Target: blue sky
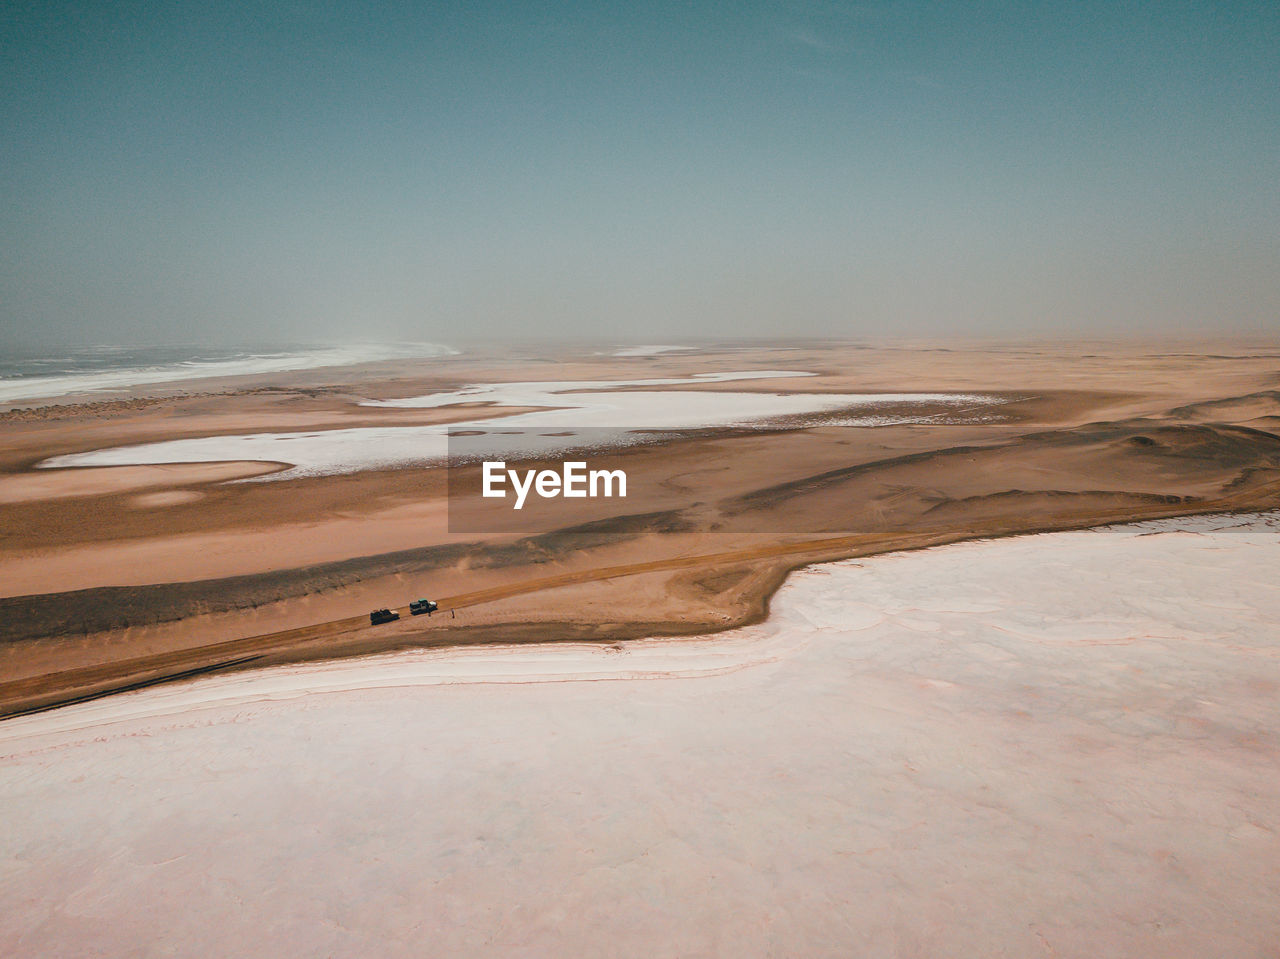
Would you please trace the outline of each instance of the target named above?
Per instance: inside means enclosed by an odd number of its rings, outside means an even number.
[[[96,3],[9,3],[0,26],[0,178],[7,200],[0,212],[0,333],[5,343],[205,340],[575,335],[623,338],[820,335],[1280,331],[1280,5],[1273,3],[395,3]]]

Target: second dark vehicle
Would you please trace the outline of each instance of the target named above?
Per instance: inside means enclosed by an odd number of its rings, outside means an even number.
[[[425,599],[418,599],[410,603],[410,611],[412,615],[417,615],[425,613],[429,615],[438,609],[438,603]]]

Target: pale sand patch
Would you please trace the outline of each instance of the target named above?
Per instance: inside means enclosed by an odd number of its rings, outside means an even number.
[[[135,508],[159,508],[196,502],[204,498],[205,494],[199,491],[189,490],[171,490],[167,491],[137,495],[129,500],[129,505]]]
[[[326,518],[324,522],[272,525],[266,517],[262,528],[107,542],[69,548],[25,551],[0,564],[0,596],[14,596],[60,589],[78,589],[107,585],[137,585],[146,583],[206,579],[301,566],[464,539],[464,535],[450,536],[447,531],[447,503],[440,499],[391,507],[376,514]]]
[[[259,462],[220,462],[196,464],[171,464],[56,470],[0,476],[0,504],[21,503],[52,499],[115,494],[148,487],[186,485],[224,481],[260,475],[274,471],[280,467]]]
[[[494,648],[413,653],[260,672],[129,694],[0,724],[0,800],[6,809],[0,943],[9,952],[118,956],[148,946],[210,954],[411,956],[440,955],[1164,956],[1263,955],[1280,937],[1280,832],[1280,725],[1273,703],[1280,686],[1280,595],[1269,572],[1280,567],[1276,514],[1250,519],[1202,518],[954,546],[817,567],[796,574],[778,594],[770,622],[707,640],[643,641],[621,647]]]
[[[697,347],[674,345],[640,345],[616,349],[608,355],[620,358],[634,357],[639,358],[655,357],[663,354],[694,351]]]

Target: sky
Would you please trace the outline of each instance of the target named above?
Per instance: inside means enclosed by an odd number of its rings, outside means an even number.
[[[1280,332],[1280,3],[1112,2],[612,3],[60,2],[6,2],[0,24],[0,345],[513,338],[559,335],[638,341],[742,337]]]

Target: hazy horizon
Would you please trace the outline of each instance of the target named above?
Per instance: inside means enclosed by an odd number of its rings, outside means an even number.
[[[1265,335],[1280,332],[1280,14],[1274,4],[883,3],[697,4],[348,5],[33,4],[2,22],[0,177],[9,201],[0,212],[0,345],[304,342],[580,338],[627,343],[778,337],[992,337]]]

